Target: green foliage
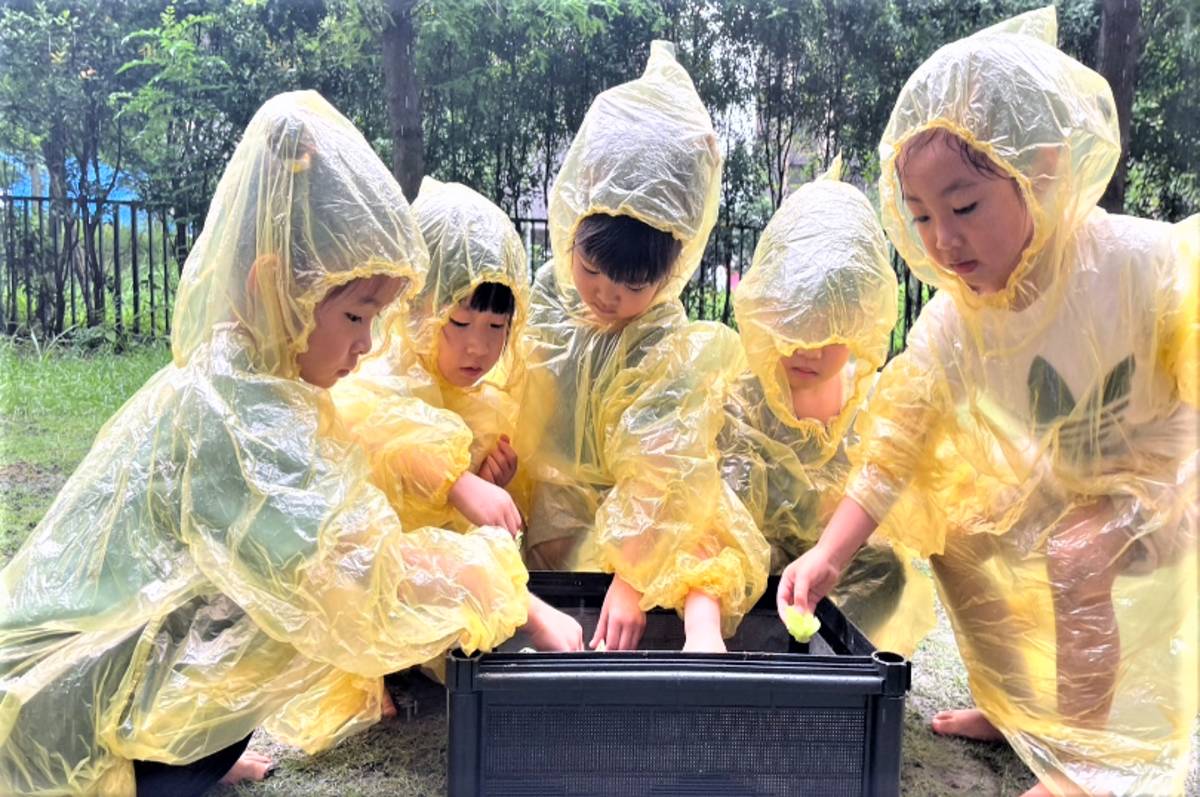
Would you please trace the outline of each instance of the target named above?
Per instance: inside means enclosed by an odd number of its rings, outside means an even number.
[[[120,70],[138,78],[137,90],[115,96],[136,132],[132,137],[133,168],[143,194],[175,207],[183,220],[200,220],[223,168],[251,117],[266,99],[288,89],[315,88],[333,99],[370,136],[382,129],[382,111],[369,112],[379,95],[378,62],[363,54],[371,52],[371,36],[354,3],[228,3],[221,0],[198,0],[165,8],[154,25],[132,32],[122,43],[137,53]]]
[[[417,70],[424,84],[422,101],[425,117],[425,159],[428,172],[441,179],[460,181],[476,187],[513,215],[537,195],[544,202],[560,157],[596,92],[641,73],[650,40],[659,36],[666,19],[655,3],[587,0],[553,3],[525,0],[491,4],[462,0],[423,4],[418,19]]]
[[[851,181],[866,184],[878,176],[875,147],[899,87],[919,62],[947,41],[1042,4],[1044,0],[565,0],[440,0],[416,3],[416,66],[423,89],[425,160],[430,174],[475,185],[513,214],[544,202],[562,153],[596,92],[639,73],[651,38],[673,39],[720,131],[726,151],[724,217],[733,222],[763,221],[791,187],[822,170],[841,151]],[[101,147],[110,157],[119,150],[143,193],[171,204],[182,218],[199,218],[243,127],[265,98],[284,90],[316,87],[362,128],[386,160],[391,156],[379,37],[388,20],[388,0],[311,0],[289,3],[183,0],[167,7],[141,0],[88,4],[61,0],[13,1],[0,12],[0,60],[12,66],[0,76],[0,150],[37,155],[55,125],[93,123],[106,128]],[[1192,11],[1182,0],[1147,0],[1143,15],[1145,37],[1131,147],[1131,210],[1175,219],[1197,207],[1198,132],[1193,90],[1199,44]],[[1100,17],[1099,0],[1059,0],[1060,40],[1066,52],[1093,65]]]
[[[0,11],[0,154],[0,183],[10,183],[15,169],[37,159],[51,168],[51,191],[103,195],[112,185],[100,183],[100,162],[118,167],[155,205],[165,204],[177,224],[172,248],[179,257],[187,252],[187,224],[198,225],[226,162],[253,113],[274,93],[301,88],[318,89],[358,126],[386,162],[392,160],[392,135],[383,69],[382,37],[393,9],[412,7],[416,34],[413,56],[421,100],[425,172],[472,185],[513,215],[541,215],[560,161],[591,100],[599,91],[640,74],[652,38],[670,39],[712,115],[725,156],[719,225],[762,227],[788,191],[822,171],[841,152],[848,180],[873,195],[879,167],[875,148],[899,89],[916,66],[942,44],[1046,2],[1042,0],[428,0],[179,0],[169,7],[149,0],[9,0]],[[1131,213],[1175,220],[1200,209],[1200,134],[1195,86],[1200,40],[1192,7],[1183,0],[1145,0],[1142,13],[1143,45],[1133,110],[1127,207]],[[1058,0],[1059,38],[1064,51],[1095,66],[1101,13],[1100,0]],[[99,324],[115,316],[104,298],[123,290],[106,281],[104,254],[84,246],[87,321]],[[720,284],[705,284],[692,298],[699,313],[724,315]],[[723,275],[721,243],[715,239],[703,272],[706,279]],[[62,258],[47,273],[45,284],[65,284]],[[48,326],[52,333],[65,326],[57,315]]]
[[[138,57],[122,65],[121,73],[131,72],[145,81],[135,91],[115,95],[122,106],[122,116],[136,121],[131,139],[142,192],[178,207],[198,209],[210,192],[210,184],[238,137],[229,120],[227,105],[235,89],[232,71],[224,59],[208,53],[200,43],[217,20],[213,14],[200,14],[177,19],[175,6],[168,6],[161,16],[158,26],[133,32],[122,41],[126,46],[136,48]]]
[[[1142,25],[1146,42],[1138,68],[1138,81],[1133,110],[1130,155],[1130,179],[1126,201],[1126,210],[1132,214],[1177,220],[1200,210],[1200,117],[1198,113],[1197,88],[1200,78],[1200,22],[1195,6],[1170,0],[1148,0],[1143,5]]]
[[[104,182],[98,169],[101,153],[119,170],[125,135],[111,97],[127,86],[120,70],[125,58],[120,39],[149,14],[149,0],[81,4],[64,0],[40,0],[36,2],[11,2],[0,14],[0,83],[0,150],[42,157],[50,171],[52,181],[69,178],[73,189],[88,195],[106,194],[113,186]]]

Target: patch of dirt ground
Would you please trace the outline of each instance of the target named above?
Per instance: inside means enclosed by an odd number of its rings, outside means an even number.
[[[56,467],[46,467],[24,462],[16,462],[0,467],[0,568],[5,564],[39,521],[42,515],[66,480],[66,475]]]

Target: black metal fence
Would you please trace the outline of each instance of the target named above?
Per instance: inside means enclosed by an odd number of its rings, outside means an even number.
[[[175,217],[171,210],[138,201],[71,199],[55,202],[49,198],[0,194],[0,329],[9,336],[36,336],[42,339],[71,334],[101,336],[120,341],[131,337],[160,337],[170,334],[172,302],[182,266],[199,230],[195,221]],[[722,223],[714,230],[701,265],[681,296],[690,317],[732,323],[731,291],[751,263],[760,232],[755,226]],[[893,353],[902,349],[905,337],[930,294],[911,274],[895,254],[892,261],[901,285],[901,313],[892,342]],[[532,272],[551,256],[547,220],[523,217],[513,220],[524,241]]]
[[[198,231],[195,224],[175,217],[171,211],[136,201],[68,198],[64,200],[0,194],[0,326],[9,336],[34,335],[45,338],[86,330],[108,333],[118,338],[163,336],[170,332],[172,302],[182,264]]]

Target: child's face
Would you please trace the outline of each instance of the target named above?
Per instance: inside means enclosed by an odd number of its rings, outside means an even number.
[[[789,356],[780,358],[791,391],[810,390],[837,377],[845,366],[849,358],[849,347],[844,344],[830,344],[822,347],[811,349],[798,349]]]
[[[647,283],[643,285],[628,285],[613,281],[590,263],[577,246],[572,252],[573,279],[582,299],[601,321],[608,323],[626,323],[640,316],[650,307],[660,287],[659,283]]]
[[[934,262],[956,274],[976,293],[987,294],[1004,290],[1032,236],[1032,220],[1014,180],[982,173],[964,159],[956,138],[945,134],[915,148],[904,158],[900,176],[905,202],[913,217],[924,245]]]
[[[396,297],[402,286],[402,281],[396,278],[376,277],[354,281],[335,294],[326,296],[317,306],[314,313],[315,325],[308,339],[308,349],[297,357],[301,378],[313,385],[328,389],[356,367],[359,358],[371,350],[372,322],[379,312]]]
[[[458,387],[468,387],[474,384],[494,367],[504,349],[511,320],[511,315],[471,309],[468,300],[463,300],[451,310],[446,324],[442,327],[437,356],[437,367],[445,380]]]

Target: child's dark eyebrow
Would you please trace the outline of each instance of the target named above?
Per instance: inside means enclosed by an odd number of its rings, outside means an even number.
[[[974,186],[976,181],[966,178],[958,178],[940,192],[940,196],[944,197],[953,192],[961,189]]]
[[[940,191],[939,196],[944,197],[956,191],[975,186],[977,181],[968,178],[958,178],[949,185]],[[912,202],[924,204],[920,198],[902,191],[902,199],[906,202]]]

